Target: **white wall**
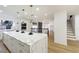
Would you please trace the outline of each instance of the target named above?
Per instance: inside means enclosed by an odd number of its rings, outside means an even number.
[[[75,15],[75,31],[76,39],[79,40],[79,15]]]
[[[57,43],[65,45],[67,45],[67,12],[65,11],[59,11],[60,12],[56,12],[54,15],[54,42]]]

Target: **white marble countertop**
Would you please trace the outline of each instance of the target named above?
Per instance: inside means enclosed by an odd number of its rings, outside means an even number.
[[[14,31],[9,31],[11,32],[3,32],[3,33],[15,38],[20,41],[25,43],[29,45],[32,45],[33,44],[39,40],[45,38],[47,39],[47,34],[41,33],[33,33],[33,35],[29,35],[29,32],[27,32],[23,33]]]

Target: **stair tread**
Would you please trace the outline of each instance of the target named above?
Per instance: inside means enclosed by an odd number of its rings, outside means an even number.
[[[70,35],[76,35],[73,33],[66,33]]]
[[[74,35],[66,35],[69,37],[77,37]]]
[[[77,38],[74,36],[67,36],[67,38]]]
[[[71,33],[67,33],[67,35],[74,35],[75,37],[75,34]]]

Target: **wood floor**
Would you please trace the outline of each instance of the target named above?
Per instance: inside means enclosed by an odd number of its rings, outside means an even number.
[[[68,41],[68,46],[66,46],[54,43],[54,37],[53,33],[50,33],[48,41],[48,52],[51,53],[79,53],[79,41],[69,40]]]
[[[0,53],[9,53],[8,49],[6,48],[2,41],[0,41]]]

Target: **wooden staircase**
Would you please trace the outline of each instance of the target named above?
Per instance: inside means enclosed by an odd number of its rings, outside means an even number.
[[[68,21],[67,24],[67,38],[68,40],[67,41],[68,45],[79,46],[79,40],[76,40],[76,38],[74,33],[72,29],[71,23]]]
[[[76,38],[74,33],[70,22],[68,20],[67,25],[67,39],[70,40],[75,40]]]
[[[79,52],[79,40],[76,40],[76,37],[74,33],[70,22],[68,20],[67,25],[67,42],[68,46],[66,47],[70,47],[68,48],[74,52]]]

